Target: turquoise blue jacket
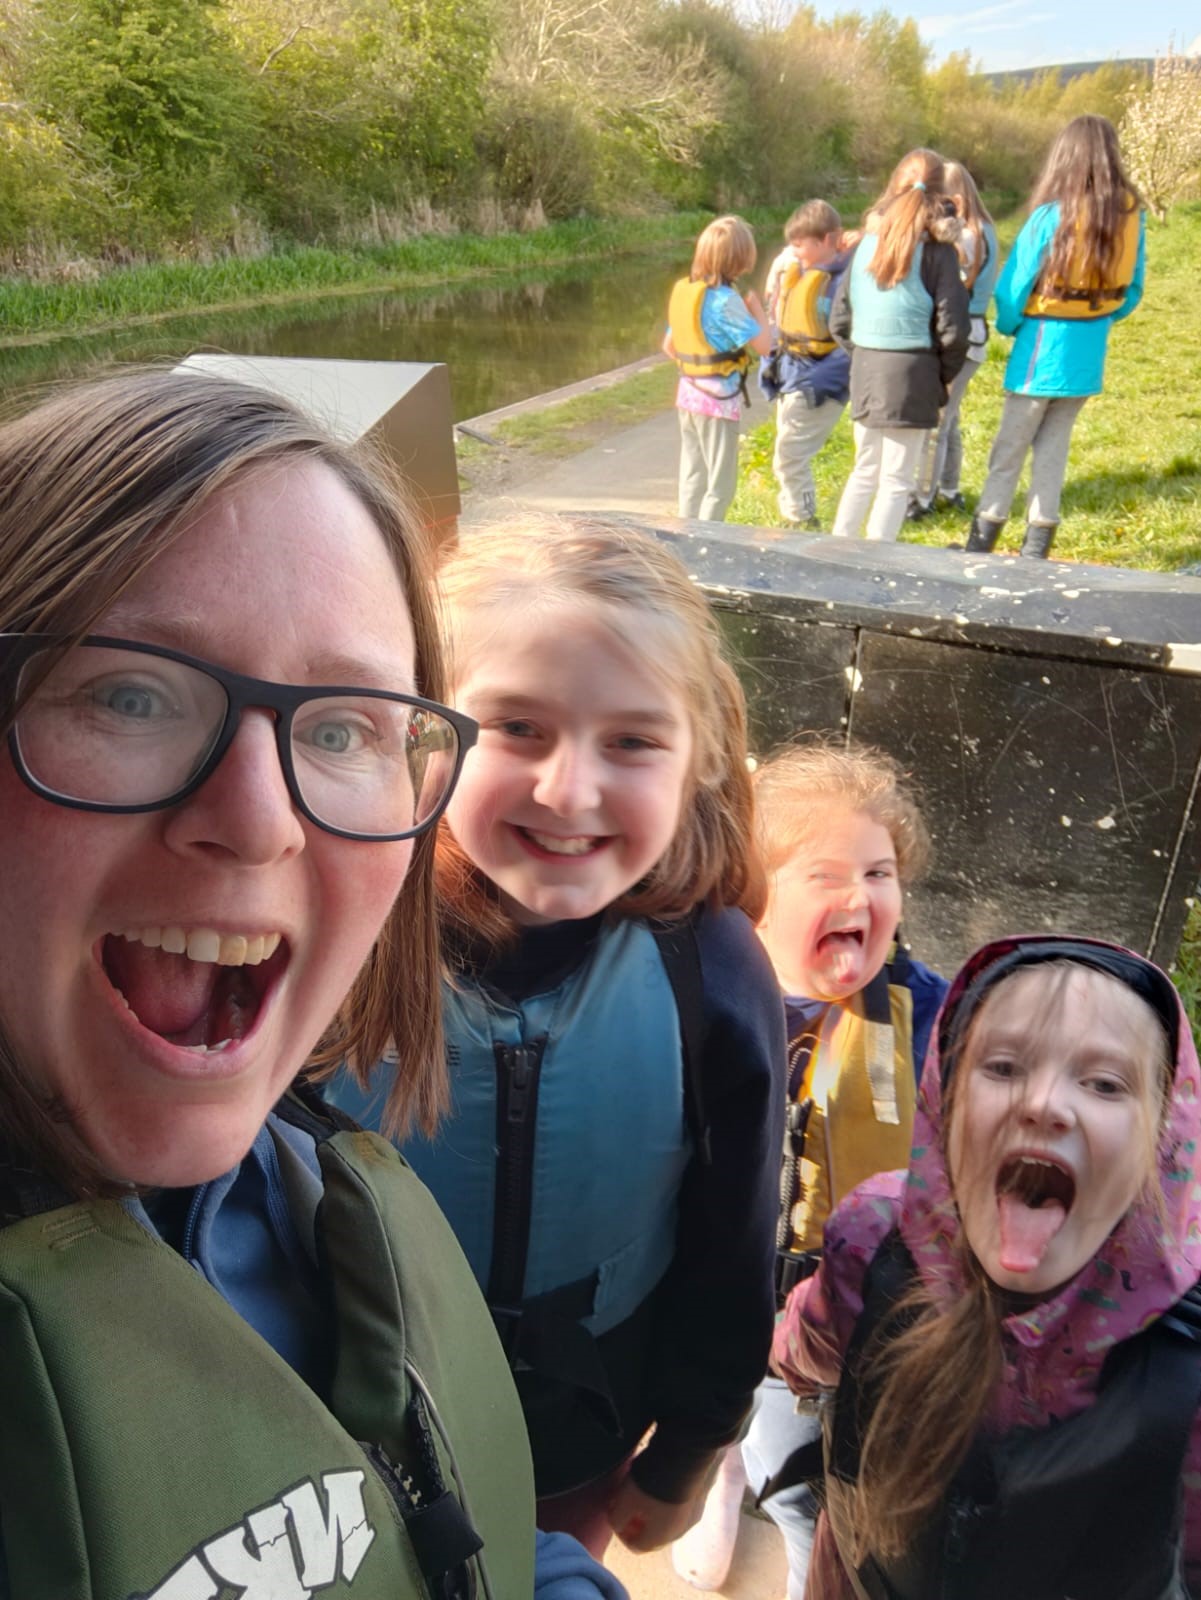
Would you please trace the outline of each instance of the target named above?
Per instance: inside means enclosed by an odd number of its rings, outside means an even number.
[[[1022,311],[1037,281],[1058,224],[1060,207],[1055,203],[1039,207],[1023,225],[996,287],[997,331],[1016,336],[1006,369],[1004,388],[1014,394],[1049,397],[1083,397],[1101,392],[1110,325],[1132,314],[1142,298],[1145,273],[1145,218],[1140,216],[1139,242],[1134,275],[1122,306],[1109,316],[1094,319],[1026,318]]]

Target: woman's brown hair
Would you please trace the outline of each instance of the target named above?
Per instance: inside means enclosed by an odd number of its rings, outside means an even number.
[[[875,250],[867,269],[883,289],[897,286],[909,272],[917,245],[925,234],[935,237],[951,237],[944,225],[947,221],[943,159],[936,152],[922,147],[909,152],[898,164],[885,190],[867,215],[867,224],[876,234]]]
[[[1052,145],[1028,206],[1032,212],[1042,205],[1058,203],[1060,215],[1039,280],[1040,289],[1067,281],[1075,257],[1084,285],[1107,286],[1121,257],[1123,228],[1131,212],[1143,207],[1143,199],[1125,171],[1115,128],[1104,116],[1089,114],[1076,117],[1063,128]]]
[[[417,693],[443,699],[443,678],[432,596],[427,541],[394,474],[372,451],[341,445],[312,419],[275,393],[208,374],[151,370],[74,386],[0,428],[0,631],[42,631],[77,643],[134,580],[193,523],[213,496],[245,474],[289,460],[317,462],[332,470],[365,507],[389,546],[408,605],[415,636]],[[388,1111],[392,1126],[432,1127],[447,1095],[440,1026],[432,835],[418,840],[404,885],[367,962],[315,1051],[312,1067],[346,1059],[362,1079],[389,1045],[397,1051],[399,1065]],[[71,1125],[69,1110],[31,1079],[0,1031],[0,1128],[8,1145],[76,1196],[109,1191],[114,1186]]]
[[[878,1378],[872,1414],[864,1436],[859,1480],[851,1500],[852,1558],[858,1565],[870,1554],[887,1560],[901,1556],[937,1519],[953,1479],[987,1417],[1003,1373],[1002,1321],[1011,1309],[974,1256],[956,1215],[947,1218],[947,1232],[954,1235],[955,1266],[964,1291],[946,1300],[920,1281],[898,1304],[892,1326],[904,1329],[893,1338],[886,1329],[876,1331],[863,1356]],[[1081,973],[1091,984],[1118,989],[1126,1000],[1129,1048],[1142,1067],[1140,1144],[1145,1179],[1141,1198],[1163,1223],[1163,1193],[1156,1181],[1158,1140],[1169,1113],[1174,1069],[1163,1030],[1150,1006],[1119,980],[1070,961],[1054,961],[1037,968],[1025,967],[999,979],[967,1018],[949,1018],[941,1126],[942,1157],[950,1172],[952,1132],[964,1084],[991,1012],[1007,1003],[1006,990],[1038,973],[1042,976],[1028,1021],[1034,1033],[1051,1026],[1063,1003],[1063,984]],[[987,1159],[972,1162],[972,1180],[992,1183],[995,1170]]]
[[[692,769],[675,838],[648,875],[619,898],[613,908],[620,915],[678,919],[700,903],[743,907],[754,919],[764,903],[764,879],[753,839],[751,785],[747,768],[745,700],[712,611],[676,556],[650,535],[599,520],[562,518],[512,524],[472,533],[449,557],[439,573],[451,689],[461,681],[474,649],[521,616],[523,625],[563,626],[557,610],[587,605],[624,645],[683,696],[690,714],[693,743]],[[515,932],[488,881],[467,858],[444,819],[438,840],[437,877],[441,909],[451,937],[502,944]]]

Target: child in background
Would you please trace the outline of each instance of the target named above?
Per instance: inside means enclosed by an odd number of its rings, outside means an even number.
[[[1031,214],[1021,230],[997,286],[997,329],[1015,337],[1006,370],[1004,409],[990,455],[988,473],[965,548],[970,551],[992,551],[1009,516],[1027,452],[1033,453],[1026,528],[1021,554],[1045,559],[1057,529],[1072,428],[1087,398],[1101,391],[1110,325],[1132,314],[1142,298],[1145,268],[1144,218],[1141,197],[1124,171],[1116,131],[1106,118],[1087,114],[1071,121],[1056,138],[1030,201]]]
[[[968,1594],[975,1600],[1061,1600],[1067,1594],[1103,1600],[1182,1600],[1201,1591],[1201,1370],[1197,1281],[1201,1268],[1201,1217],[1195,1168],[1201,1095],[1196,1052],[1179,998],[1159,969],[1118,947],[1072,937],[1002,939],[976,953],[952,984],[922,1081],[910,1169],[871,1179],[838,1208],[828,1223],[820,1271],[795,1289],[776,1333],[774,1360],[797,1394],[833,1396],[826,1408],[826,1500],[810,1571],[811,1596]]]
[[[751,351],[766,356],[772,345],[762,301],[752,288],[743,299],[734,283],[754,269],[758,251],[749,225],[738,216],[724,216],[707,225],[697,240],[690,276],[675,283],[669,305],[669,325],[662,348],[681,370],[676,398],[681,440],[678,511],[681,518],[723,521],[736,490],[739,424]]]
[[[947,215],[942,157],[920,148],[903,158],[865,223],[865,235],[855,249],[831,311],[831,332],[851,353],[851,409],[856,447],[856,461],[839,503],[832,534],[842,537],[858,536],[866,519],[868,540],[895,540],[904,520],[917,475],[926,432],[936,427],[950,386],[965,361],[970,328],[968,302],[953,241],[959,233],[959,220]]]
[[[767,288],[770,315],[776,332],[771,357],[760,367],[759,384],[768,401],[778,401],[773,469],[779,488],[779,514],[783,524],[817,531],[816,492],[811,463],[834,429],[849,395],[850,359],[829,334],[829,311],[850,252],[841,248],[843,234],[840,216],[829,203],[816,199],[797,209],[784,230],[790,247],[773,266],[785,263]]]
[[[655,1549],[688,1527],[716,1456],[738,1435],[770,1346],[778,1138],[782,1136],[784,1040],[781,998],[750,919],[762,910],[763,886],[753,836],[743,697],[707,603],[670,550],[635,531],[586,522],[473,533],[442,571],[453,698],[482,728],[439,850],[439,885],[454,972],[445,994],[453,1105],[436,1138],[408,1140],[403,1152],[444,1208],[488,1298],[510,1357],[531,1435],[540,1527],[573,1532],[599,1557],[614,1529],[631,1549]],[[339,1104],[370,1123],[379,1109],[344,1078],[336,1088]],[[374,1087],[385,1094],[390,1070],[382,1063]],[[652,1423],[649,1447],[630,1460]]]
[[[971,174],[961,163],[945,162],[945,189],[963,226],[957,244],[964,284],[968,290],[971,325],[967,359],[950,386],[936,434],[929,436],[917,489],[908,510],[908,520],[920,520],[933,511],[948,507],[965,508],[960,486],[962,464],[961,407],[966,388],[985,358],[989,332],[986,314],[1000,268],[1000,252],[995,226],[981,199]]]
[[[933,1023],[947,986],[943,979],[909,955],[898,939],[903,887],[919,876],[928,858],[929,839],[914,798],[894,761],[882,752],[815,744],[783,751],[766,762],[755,775],[756,826],[768,879],[768,903],[758,928],[785,996],[789,1043],[788,1124],[778,1240],[777,1280],[782,1294],[817,1269],[823,1225],[830,1211],[863,1177],[907,1162],[916,1088]],[[746,1482],[757,1495],[795,1448],[820,1435],[815,1420],[799,1417],[782,1381],[769,1377],[760,1387],[748,1436],[727,1453],[699,1524],[672,1551],[677,1570],[698,1588],[720,1588],[730,1564]],[[789,1563],[788,1600],[801,1600],[818,1509],[802,1484],[765,1500],[764,1508],[784,1534]]]

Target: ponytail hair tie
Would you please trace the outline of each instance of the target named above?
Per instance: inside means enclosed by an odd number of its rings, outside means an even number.
[[[911,189],[926,193],[926,184],[920,180],[915,182],[911,185]]]

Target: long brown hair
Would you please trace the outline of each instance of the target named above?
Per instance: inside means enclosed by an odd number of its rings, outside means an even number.
[[[650,873],[615,902],[614,911],[625,916],[681,917],[702,901],[718,906],[740,906],[756,919],[764,904],[765,883],[753,837],[751,785],[747,765],[745,700],[712,611],[676,556],[655,538],[624,526],[591,519],[550,519],[540,522],[523,521],[473,533],[448,558],[440,572],[451,688],[461,681],[485,612],[518,614],[538,606],[587,603],[620,640],[646,661],[647,671],[667,678],[686,698],[693,736],[693,765],[675,838]],[[444,820],[436,851],[439,903],[450,934],[501,945],[515,930],[486,878],[466,856]],[[654,651],[647,644],[648,622],[653,625]]]
[[[1106,117],[1087,113],[1069,121],[1054,141],[1028,204],[1032,212],[1042,205],[1057,203],[1061,213],[1039,280],[1039,287],[1065,282],[1077,251],[1084,284],[1108,284],[1121,256],[1123,227],[1129,215],[1145,203],[1125,170],[1115,129]]]
[[[870,211],[866,220],[876,233],[875,251],[867,267],[881,288],[887,289],[900,283],[909,272],[917,245],[924,235],[936,236],[945,217],[944,160],[933,150],[918,148],[910,152],[898,163],[885,190]]]
[[[939,1298],[925,1281],[917,1283],[898,1304],[895,1321],[905,1325],[899,1335],[878,1329],[864,1352],[864,1362],[880,1380],[874,1410],[864,1436],[859,1480],[851,1500],[852,1556],[857,1565],[871,1553],[886,1560],[902,1555],[937,1517],[953,1478],[987,1417],[1004,1371],[1001,1323],[1009,1311],[1004,1293],[993,1285],[971,1251],[961,1224],[952,1216],[947,1225],[955,1230],[954,1261],[964,1293]],[[1045,978],[1036,992],[1028,1023],[1034,1034],[1050,1026],[1062,1007],[1062,985],[1081,973],[1093,984],[1118,989],[1126,999],[1129,1048],[1141,1064],[1140,1138],[1144,1183],[1141,1197],[1162,1220],[1163,1196],[1157,1177],[1157,1143],[1169,1112],[1174,1068],[1164,1033],[1150,1006],[1119,980],[1068,960],[1021,968],[998,980],[968,1017],[951,1017],[941,1128],[942,1156],[949,1172],[953,1128],[961,1111],[963,1087],[976,1059],[977,1043],[992,1011],[1007,1004],[1006,989],[1037,971]],[[992,1167],[986,1159],[972,1164],[981,1181],[991,1181]]]
[[[429,576],[427,541],[393,472],[369,451],[342,445],[290,403],[266,391],[206,374],[151,370],[72,387],[0,429],[0,631],[46,631],[76,643],[140,574],[187,529],[214,494],[249,471],[287,459],[317,461],[332,470],[364,505],[386,540],[402,584],[415,633],[417,692],[443,699],[443,676]],[[432,1128],[447,1095],[440,1027],[436,922],[433,903],[433,838],[419,839],[405,883],[369,958],[313,1055],[316,1066],[345,1058],[362,1078],[390,1044],[400,1060],[389,1114],[397,1127],[413,1121]],[[11,1147],[34,1158],[36,1168],[75,1195],[108,1192],[114,1185],[72,1126],[68,1110],[31,1077],[0,1030],[0,1128]]]
[[[968,168],[958,161],[946,161],[944,168],[945,191],[952,201],[963,224],[965,234],[969,233],[975,238],[975,249],[970,261],[965,262],[963,277],[965,285],[969,289],[973,287],[985,263],[986,225],[993,225],[993,219],[981,200],[977,187]],[[960,240],[959,249],[961,261],[964,261],[965,248]]]

